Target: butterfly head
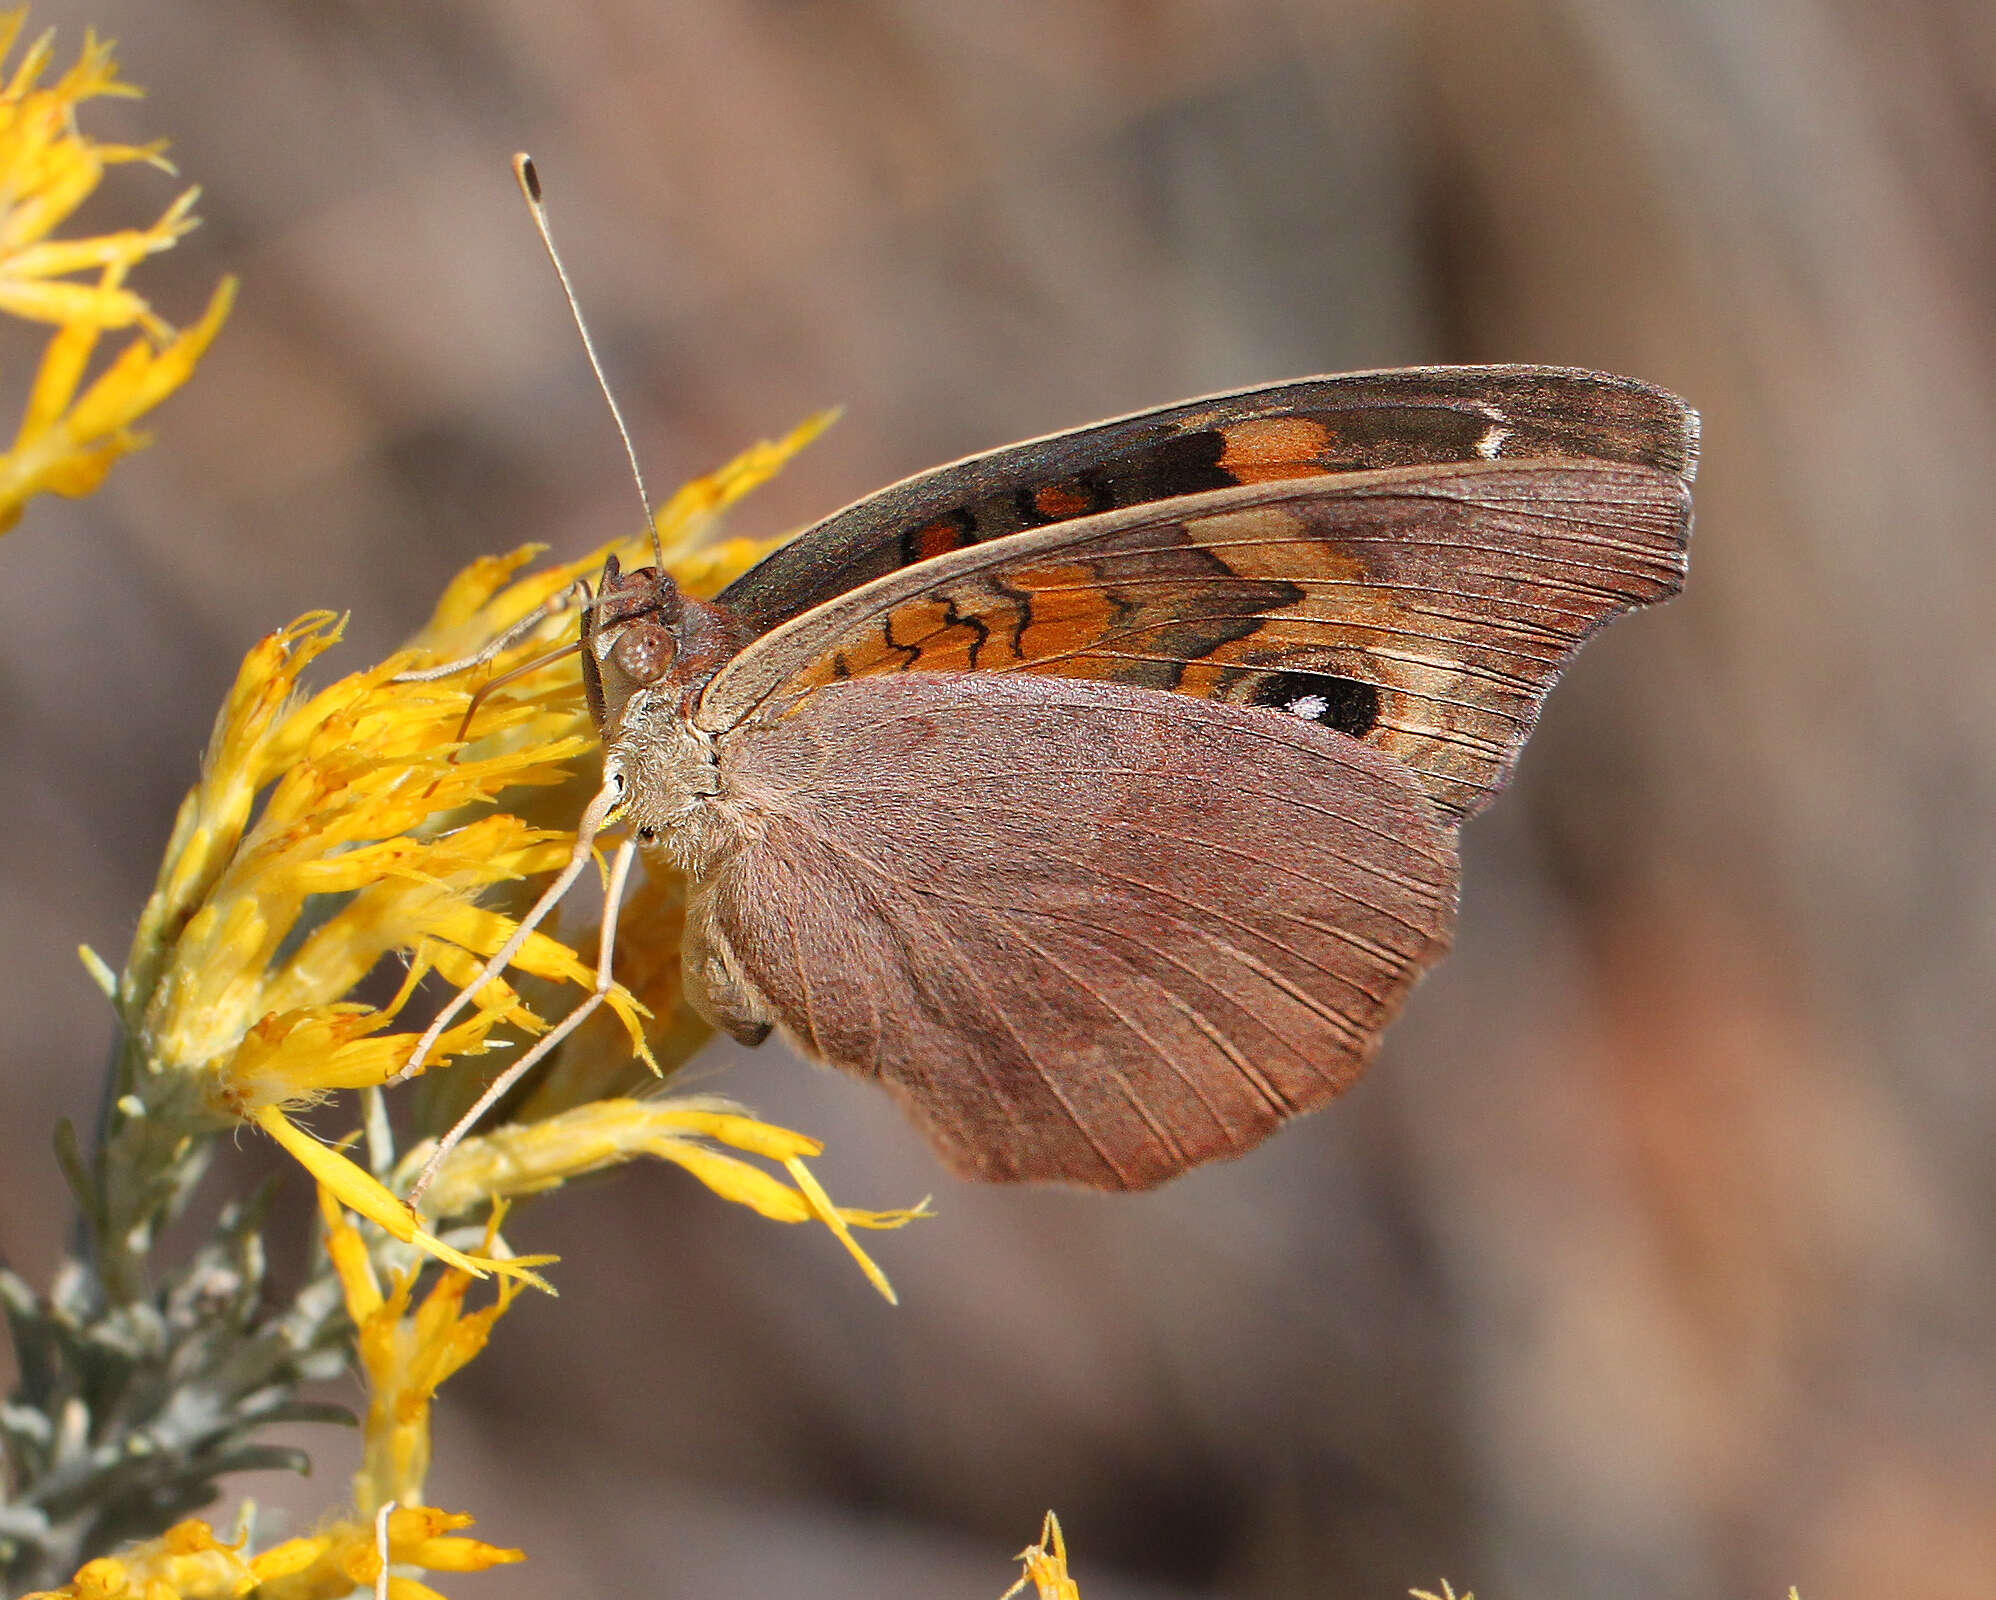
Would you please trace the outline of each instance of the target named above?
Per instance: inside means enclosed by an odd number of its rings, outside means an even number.
[[[744,631],[732,614],[719,606],[684,595],[669,575],[652,566],[624,573],[613,556],[606,563],[597,595],[582,614],[583,672],[591,713],[606,743],[618,737],[636,708],[663,703],[676,709],[742,646]]]

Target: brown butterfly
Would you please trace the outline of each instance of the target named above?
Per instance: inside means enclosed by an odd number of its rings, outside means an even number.
[[[605,781],[583,833],[620,816],[644,850],[688,874],[685,990],[699,1013],[747,1044],[778,1028],[807,1056],[887,1085],[959,1174],[1135,1190],[1247,1149],[1351,1084],[1419,975],[1447,949],[1457,897],[1457,826],[1501,789],[1554,679],[1587,635],[1622,612],[1675,594],[1684,576],[1698,418],[1675,396],[1627,379],[1574,370],[1513,366],[1410,369],[1310,379],[1210,397],[1016,445],[909,478],[829,517],[773,553],[710,603],[683,596],[660,569],[608,570],[581,623],[585,688],[605,745]]]

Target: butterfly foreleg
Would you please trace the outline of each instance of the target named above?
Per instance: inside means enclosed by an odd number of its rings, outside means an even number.
[[[766,998],[743,976],[733,950],[711,911],[711,886],[697,886],[689,899],[682,938],[682,980],[686,998],[700,1015],[744,1045],[755,1047],[765,1041],[777,1020]]]
[[[615,935],[622,897],[637,847],[628,838],[620,844],[613,859],[606,890],[596,973],[591,993],[504,1072],[500,1074],[444,1136],[424,1164],[407,1197],[412,1206],[420,1199],[450,1154],[490,1109],[603,1003],[614,986]]]

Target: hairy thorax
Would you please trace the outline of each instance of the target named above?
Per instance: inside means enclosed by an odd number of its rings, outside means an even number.
[[[714,736],[692,724],[674,707],[632,704],[605,763],[623,777],[626,791],[621,813],[647,853],[661,856],[696,880],[704,877],[760,832],[756,818],[740,804],[723,775]]]

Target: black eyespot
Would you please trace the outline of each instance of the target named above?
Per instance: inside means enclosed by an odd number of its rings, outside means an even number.
[[[1294,671],[1270,674],[1257,684],[1251,696],[1251,703],[1321,724],[1354,738],[1362,738],[1378,724],[1381,706],[1379,690],[1371,684],[1324,672]]]
[[[637,830],[639,840],[644,843],[652,843],[657,839],[658,833],[656,827],[644,826]]]

